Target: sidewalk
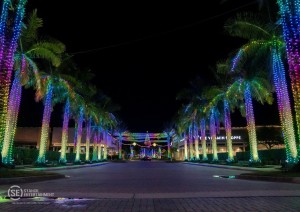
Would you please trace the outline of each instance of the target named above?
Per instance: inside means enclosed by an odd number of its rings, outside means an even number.
[[[270,167],[265,168],[245,167],[241,167],[225,165],[214,164],[198,163],[187,162],[183,162],[184,164],[200,166],[217,168],[226,169],[250,171],[271,172],[277,171],[279,172],[282,170],[278,169],[282,166],[276,165],[270,165]],[[235,178],[237,179],[248,180],[252,180],[267,181],[278,182],[293,183],[300,184],[300,177],[293,177],[273,176],[268,176],[258,175],[248,174],[244,173],[246,174],[236,175]]]

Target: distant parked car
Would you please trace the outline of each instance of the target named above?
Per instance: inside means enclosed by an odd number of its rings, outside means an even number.
[[[150,156],[146,156],[144,157],[140,160],[147,161],[151,161],[152,158]]]

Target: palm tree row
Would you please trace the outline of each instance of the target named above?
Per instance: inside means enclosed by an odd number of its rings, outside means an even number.
[[[191,143],[201,137],[203,159],[207,161],[207,156],[205,138],[206,123],[209,123],[209,129],[212,142],[213,161],[218,160],[216,141],[216,134],[219,128],[220,122],[223,123],[226,133],[228,157],[229,162],[233,161],[233,154],[231,136],[231,125],[230,112],[235,109],[239,109],[242,115],[246,117],[250,151],[250,162],[255,163],[260,162],[257,146],[257,138],[255,128],[255,122],[253,104],[253,99],[258,102],[272,104],[273,100],[272,91],[275,91],[286,151],[287,159],[288,163],[295,164],[299,162],[296,140],[296,135],[294,131],[292,112],[284,65],[285,49],[286,43],[283,39],[280,28],[275,24],[266,22],[264,18],[251,14],[243,14],[226,22],[225,29],[230,35],[240,37],[249,41],[239,48],[227,61],[217,64],[216,69],[216,79],[218,85],[197,89],[192,86],[187,104],[180,112],[177,122],[177,134],[186,133],[190,135],[185,137]],[[295,89],[293,85],[293,77],[291,77],[295,106],[296,117],[298,116],[297,105],[297,99],[295,99]],[[190,150],[190,158],[185,153],[185,159],[192,159],[192,150]],[[198,129],[195,133],[189,134],[191,128],[194,128]],[[273,78],[268,78],[269,74]]]
[[[41,133],[37,163],[43,165],[46,161],[46,152],[48,139],[51,115],[54,105],[58,103],[64,104],[64,117],[62,130],[61,153],[59,160],[62,164],[66,162],[66,151],[68,136],[69,121],[72,117],[76,123],[76,155],[75,162],[80,162],[81,145],[83,126],[85,122],[86,136],[86,161],[90,161],[89,153],[90,141],[94,133],[94,145],[99,146],[101,135],[106,134],[117,124],[117,119],[111,114],[111,100],[107,97],[103,95],[97,102],[93,101],[97,92],[95,87],[91,86],[89,81],[91,74],[86,72],[82,73],[78,69],[71,61],[70,57],[65,52],[65,45],[57,40],[51,39],[40,39],[38,35],[38,29],[42,27],[43,23],[42,19],[37,16],[37,12],[35,9],[28,18],[26,23],[21,22],[20,34],[17,39],[16,48],[13,53],[14,79],[11,88],[7,91],[10,86],[8,82],[0,91],[1,95],[1,118],[2,122],[0,128],[0,147],[2,158],[2,162],[7,165],[13,165],[13,146],[20,104],[21,100],[22,86],[35,89],[36,93],[35,97],[36,101],[43,101],[44,105]],[[2,10],[0,34],[5,27],[9,28],[5,10],[8,2],[4,1]],[[72,71],[78,77],[71,76],[66,73]],[[1,68],[1,75],[7,69]],[[4,102],[6,94],[7,96],[7,103]],[[4,49],[0,51],[7,52]],[[19,16],[16,20],[21,18]]]

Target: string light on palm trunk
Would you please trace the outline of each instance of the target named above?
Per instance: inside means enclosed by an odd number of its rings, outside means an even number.
[[[93,143],[93,152],[92,161],[98,161],[97,154],[97,134],[96,136],[97,132],[97,131],[94,132]]]
[[[44,109],[42,125],[41,136],[40,142],[39,151],[37,162],[39,164],[44,164],[46,161],[45,162],[47,144],[48,142],[49,130],[50,124],[50,120],[52,108],[52,96],[53,88],[51,80],[47,80],[47,91],[44,105]]]
[[[298,156],[296,143],[294,129],[291,109],[288,91],[287,89],[287,85],[284,66],[280,55],[279,54],[277,49],[273,48],[272,51],[272,56],[273,62],[272,60],[273,70],[273,79],[276,91],[277,97],[277,101],[279,112],[280,119],[283,133],[284,143],[285,143],[287,159],[288,163],[296,164],[298,161]],[[275,48],[277,43],[274,43]]]
[[[84,116],[84,111],[83,107],[80,107],[79,115],[78,119],[77,134],[76,147],[76,151],[75,162],[80,162],[81,146],[82,132],[82,128]]]
[[[206,141],[206,126],[205,119],[201,119],[200,125],[201,137],[202,153],[202,160],[206,161],[207,160],[208,160],[207,154]]]
[[[214,107],[212,110],[211,108],[210,121],[210,134],[212,142],[213,159],[213,161],[218,161],[217,142],[216,144],[216,140],[216,113]]]
[[[91,130],[92,118],[90,115],[86,129],[86,156],[85,160],[88,161],[90,160],[90,146]]]
[[[294,105],[296,116],[296,121],[298,136],[300,139],[300,56],[299,54],[300,48],[300,0],[277,0],[279,7],[281,18],[281,23],[283,30],[283,36],[286,44],[286,48],[287,56],[289,67],[289,75],[291,79],[291,84],[294,101]],[[293,151],[292,149],[289,150]]]
[[[6,37],[6,23],[8,12],[8,8],[11,2],[5,1],[4,0],[2,10],[0,28],[0,69],[0,147],[1,147],[3,140],[5,132],[5,125],[8,107],[8,103],[9,91],[11,83],[11,79],[14,62],[14,54],[16,50],[19,37],[21,32],[22,20],[24,16],[25,10],[25,6],[28,0],[19,0],[14,21],[14,25],[11,38]]]
[[[70,115],[70,102],[68,98],[65,105],[64,116],[63,124],[62,135],[61,148],[60,163],[65,163],[67,162],[66,157],[66,151],[68,139],[68,130]]]
[[[5,134],[3,144],[2,153],[2,163],[8,165],[12,165],[14,161],[12,156],[13,146],[14,136],[15,138],[16,127],[19,109],[21,98],[21,89],[22,89],[20,80],[19,76],[19,72],[18,70],[15,74],[15,79],[14,79],[9,98],[8,111],[7,113],[6,126]]]
[[[257,143],[257,139],[255,126],[255,122],[253,108],[252,98],[251,94],[250,87],[249,83],[246,83],[245,88],[244,95],[246,112],[247,128],[249,137],[250,149],[250,162],[256,163],[260,162],[259,155],[258,157]]]
[[[195,121],[194,123],[194,132],[195,148],[195,159],[197,160],[201,159],[199,157],[199,140],[198,131],[198,127]]]
[[[232,133],[231,125],[230,110],[228,101],[225,98],[224,101],[224,117],[226,137],[226,142],[227,146],[228,156],[227,161],[230,162],[234,161],[233,151],[232,146],[231,131]]]

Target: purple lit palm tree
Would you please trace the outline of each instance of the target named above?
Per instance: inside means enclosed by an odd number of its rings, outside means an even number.
[[[30,16],[26,25],[23,29],[20,38],[20,44],[14,56],[15,60],[15,69],[17,70],[13,84],[11,88],[8,106],[8,111],[6,119],[6,127],[4,139],[3,143],[7,148],[3,149],[2,155],[8,155],[8,153],[12,151],[12,146],[16,129],[16,125],[19,111],[19,106],[21,99],[22,85],[25,85],[25,87],[34,87],[39,94],[41,87],[40,79],[37,66],[33,59],[42,59],[50,61],[54,65],[60,65],[60,53],[64,51],[64,45],[58,42],[39,41],[37,35],[37,31],[42,25],[42,20],[38,18],[35,10]],[[4,157],[5,162],[3,161],[6,165],[12,159],[11,157],[7,158]]]
[[[300,4],[299,0],[277,0],[279,7],[279,12],[281,16],[280,21],[283,31],[283,37],[285,41],[286,45],[286,52],[288,60],[289,68],[289,75],[291,80],[291,84],[294,101],[294,106],[296,114],[296,119],[298,134],[298,142],[300,137],[300,29]],[[290,146],[291,156],[296,163],[294,150]],[[279,65],[278,69],[283,68],[283,66]]]
[[[2,147],[6,126],[6,118],[8,110],[8,103],[9,93],[14,62],[14,54],[17,48],[18,44],[19,37],[21,32],[22,21],[25,13],[25,6],[28,0],[19,0],[15,7],[10,7],[14,9],[9,12],[9,6],[11,6],[11,1],[4,0],[2,7],[0,23],[0,151]],[[12,26],[8,25],[13,22]]]

